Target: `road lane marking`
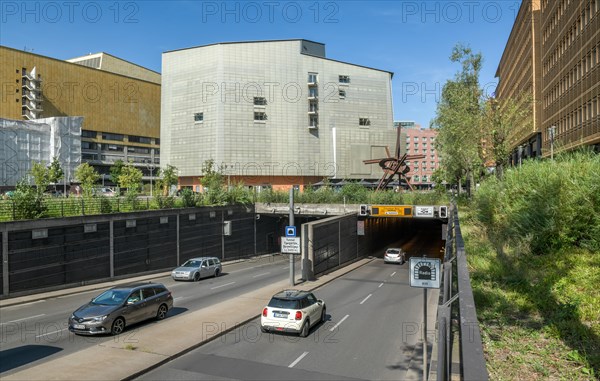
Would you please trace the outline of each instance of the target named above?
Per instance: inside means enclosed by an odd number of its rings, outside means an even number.
[[[293,362],[288,366],[288,368],[292,368],[306,356],[306,355],[310,352],[306,351],[301,355]]]
[[[338,323],[331,328],[330,331],[334,331],[337,327],[349,317],[349,315],[346,315],[345,317],[341,319]]]
[[[383,282],[377,287],[380,288],[385,284]]]
[[[14,323],[25,320],[32,319],[39,317],[45,316],[47,314],[39,314],[34,316],[23,318],[11,321],[5,323],[1,323],[1,324],[5,324]]]
[[[253,278],[259,277],[262,276],[268,275],[271,273],[269,272],[265,273],[259,274],[253,276]]]
[[[176,301],[179,300],[186,298],[184,297],[177,297],[172,300]]]
[[[395,275],[396,273],[397,272],[393,272],[390,276],[391,277]]]
[[[56,331],[51,332],[35,336],[37,337],[35,338],[38,338],[43,337],[48,335],[60,333],[68,329],[66,328]]]
[[[368,295],[368,296],[363,299],[360,303],[361,305],[368,299],[373,295],[371,294]]]
[[[237,282],[230,282],[225,284],[217,286],[211,288],[211,290],[217,289],[223,287],[234,284],[235,283]]]

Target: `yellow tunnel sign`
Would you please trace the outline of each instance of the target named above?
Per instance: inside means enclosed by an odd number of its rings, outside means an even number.
[[[408,205],[371,205],[371,216],[376,217],[413,217],[413,207]]]

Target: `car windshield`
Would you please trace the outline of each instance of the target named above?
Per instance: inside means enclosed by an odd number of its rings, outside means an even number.
[[[299,309],[299,300],[293,300],[276,298],[272,298],[267,306],[275,308],[292,309]]]
[[[129,290],[121,290],[118,289],[114,290],[109,290],[103,293],[91,301],[93,304],[110,305],[118,305],[123,303],[129,294]]]
[[[181,266],[184,267],[200,267],[201,261],[195,260],[188,260]]]

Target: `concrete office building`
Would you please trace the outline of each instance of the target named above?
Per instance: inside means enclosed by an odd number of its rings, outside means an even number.
[[[159,166],[160,74],[104,53],[76,58],[69,62],[0,46],[0,79],[2,86],[0,97],[0,118],[35,121],[40,118],[72,116],[83,116],[81,131],[81,161],[91,163],[108,183],[110,166],[117,160],[131,161],[145,174],[144,179],[149,182],[151,172]]]
[[[376,165],[365,165],[361,160],[385,156],[385,146],[392,146],[396,140],[392,117],[391,72],[334,60],[326,57],[324,44],[298,39],[288,40],[222,43],[165,52],[162,61],[161,132],[161,165],[175,165],[180,171],[180,187],[189,187],[201,191],[202,164],[211,159],[220,167],[230,183],[241,182],[250,186],[286,189],[294,185],[301,187],[326,179],[379,179],[382,170]]]
[[[500,98],[515,98],[524,92],[533,95],[532,122],[525,121],[515,127],[510,136],[510,141],[513,151],[511,158],[513,164],[530,157],[549,157],[552,151],[570,150],[585,146],[594,147],[598,152],[600,145],[600,72],[598,68],[600,60],[600,0],[527,0],[522,2],[496,74],[499,79],[496,96]]]

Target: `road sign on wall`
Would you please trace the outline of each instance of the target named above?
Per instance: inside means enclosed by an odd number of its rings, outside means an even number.
[[[300,238],[298,237],[281,237],[281,252],[283,253],[294,254],[299,254],[301,253],[300,244]]]
[[[434,207],[432,206],[415,206],[414,209],[414,217],[424,217],[433,218],[434,216]]]
[[[440,288],[441,274],[441,263],[440,259],[423,257],[411,257],[409,263],[410,287],[429,288]]]

